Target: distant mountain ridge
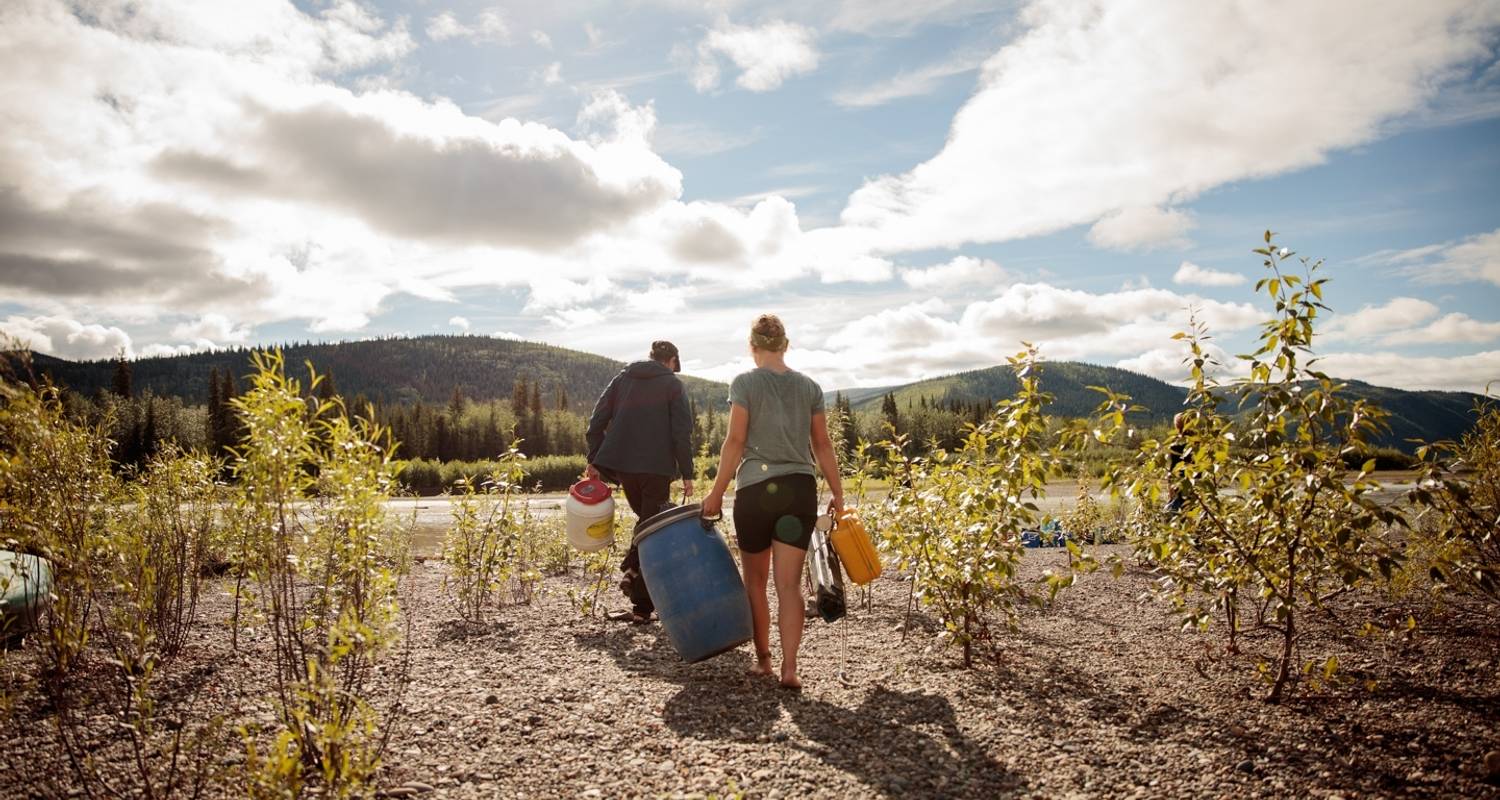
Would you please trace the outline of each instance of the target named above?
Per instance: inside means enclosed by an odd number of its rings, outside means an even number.
[[[311,361],[320,374],[331,374],[337,390],[346,397],[362,396],[383,403],[446,405],[456,386],[470,400],[508,399],[518,378],[539,386],[549,408],[561,388],[571,410],[588,414],[598,394],[625,363],[593,354],[545,344],[472,335],[431,335],[321,344],[304,343],[282,346],[290,373],[305,378],[305,361]],[[1048,413],[1077,418],[1092,414],[1102,397],[1087,386],[1105,386],[1128,395],[1147,409],[1142,421],[1163,423],[1181,408],[1187,390],[1151,377],[1115,367],[1062,361],[1042,364],[1041,388],[1055,396]],[[1389,412],[1390,431],[1378,439],[1380,444],[1410,449],[1407,439],[1436,440],[1461,436],[1474,422],[1473,408],[1483,397],[1467,392],[1408,391],[1349,381],[1350,395],[1371,400]],[[899,409],[922,403],[991,403],[1012,395],[1018,385],[1010,367],[1002,365],[952,374],[900,385],[839,390],[857,412],[879,413],[883,396],[894,393]],[[252,348],[241,348],[145,359],[130,362],[134,391],[178,397],[190,405],[207,401],[209,369],[248,375]],[[34,353],[34,370],[86,396],[109,389],[116,363],[112,360],[74,362]],[[701,410],[725,408],[728,385],[683,375],[693,403]]]
[[[518,378],[539,386],[545,403],[550,407],[559,388],[566,392],[569,409],[588,414],[599,393],[626,364],[601,356],[539,343],[471,335],[431,335],[332,343],[306,343],[281,346],[289,374],[306,379],[305,362],[311,362],[319,374],[330,375],[338,392],[346,397],[362,396],[377,402],[438,405],[448,403],[456,386],[469,400],[508,399]],[[268,348],[238,348],[174,356],[143,358],[130,362],[134,391],[177,397],[192,405],[206,401],[210,368],[245,376],[251,372],[251,353]],[[110,388],[115,365],[113,360],[73,362],[34,353],[34,367],[38,374],[50,374],[56,382],[86,395]],[[728,386],[694,377],[682,376],[691,398],[700,410],[725,401]],[[642,359],[650,344],[642,343]]]
[[[1101,386],[1131,396],[1134,403],[1145,407],[1144,420],[1153,423],[1167,422],[1181,408],[1187,394],[1186,389],[1143,374],[1119,368],[1075,362],[1044,362],[1041,367],[1040,388],[1055,397],[1047,413],[1067,417],[1091,416],[1104,396],[1086,387]],[[1389,412],[1389,430],[1377,437],[1376,444],[1411,451],[1413,438],[1431,441],[1458,438],[1473,425],[1475,404],[1484,400],[1483,396],[1469,392],[1411,391],[1378,386],[1358,381],[1346,381],[1346,392],[1353,398],[1370,400]],[[1019,386],[1011,367],[1004,365],[958,373],[896,386],[844,390],[826,393],[830,402],[837,392],[847,397],[853,410],[879,413],[884,396],[893,393],[899,410],[926,400],[929,404],[995,402],[1011,396]]]

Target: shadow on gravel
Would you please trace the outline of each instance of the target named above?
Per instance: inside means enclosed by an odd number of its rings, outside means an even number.
[[[472,622],[459,619],[451,619],[438,623],[434,640],[437,645],[446,645],[455,643],[474,644],[484,642],[498,652],[513,652],[516,648],[516,639],[514,626],[507,622],[499,621]]]
[[[855,710],[782,690],[772,678],[749,676],[750,654],[738,651],[695,664],[681,663],[658,625],[643,629],[622,628],[575,634],[578,646],[608,654],[622,671],[656,678],[682,687],[663,704],[663,721],[669,729],[684,737],[790,747],[810,754],[888,796],[998,796],[1014,792],[1025,784],[986,754],[982,746],[967,738],[958,724],[954,708],[946,697],[918,692],[900,692],[881,687],[873,688]],[[802,736],[775,730],[784,708]]]
[[[789,745],[814,755],[829,765],[850,774],[868,786],[890,796],[958,796],[995,797],[1021,789],[1024,781],[1006,771],[961,731],[951,702],[946,697],[918,692],[900,692],[878,686],[869,692],[858,708],[850,710],[828,702],[789,696],[784,704],[796,726],[810,742],[793,740]]]

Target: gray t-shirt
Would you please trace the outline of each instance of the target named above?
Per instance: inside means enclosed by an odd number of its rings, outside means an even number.
[[[734,377],[730,387],[730,401],[747,409],[750,415],[745,450],[736,474],[736,488],[741,489],[778,476],[793,474],[817,474],[811,448],[811,420],[813,415],[824,411],[823,392],[816,382],[795,370],[779,373],[763,368],[757,368]]]

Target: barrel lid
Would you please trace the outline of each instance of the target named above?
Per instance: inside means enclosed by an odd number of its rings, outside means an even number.
[[[569,492],[573,498],[586,505],[595,505],[610,497],[611,491],[607,484],[597,479],[584,479],[571,486]]]
[[[700,504],[694,503],[672,508],[661,512],[647,519],[638,525],[632,541],[632,545],[639,545],[646,537],[683,519],[698,519],[701,514]]]

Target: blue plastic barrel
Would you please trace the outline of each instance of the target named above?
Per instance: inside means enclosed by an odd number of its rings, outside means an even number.
[[[689,504],[662,512],[641,523],[634,538],[638,548],[642,575],[671,644],[686,662],[699,662],[752,640],[751,612],[740,574],[724,540],[712,523],[701,519],[699,504]]]

